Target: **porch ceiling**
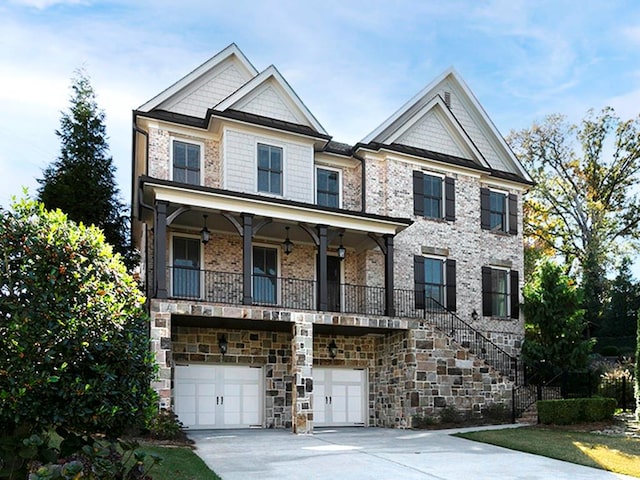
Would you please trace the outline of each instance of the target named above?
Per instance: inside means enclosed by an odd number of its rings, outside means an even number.
[[[199,222],[194,226],[201,225],[202,218],[200,215],[207,213],[226,212],[232,214],[250,213],[259,217],[271,218],[282,222],[301,223],[312,225],[327,225],[337,229],[368,234],[372,233],[380,235],[394,235],[408,227],[413,222],[408,219],[388,217],[340,209],[334,209],[280,199],[273,199],[257,195],[234,192],[198,186],[189,186],[173,182],[145,177],[142,181],[146,204],[150,204],[156,201],[165,201],[173,205],[187,206],[199,213]]]
[[[292,333],[294,322],[244,319],[216,317],[207,317],[180,315],[172,315],[172,327],[176,326],[204,328],[212,328],[230,330],[247,330]],[[319,324],[314,323],[313,328],[314,334],[327,335],[356,336],[356,337],[368,335],[383,335],[402,330],[397,329],[366,327],[355,326]]]
[[[264,331],[285,332],[292,333],[293,322],[280,321],[258,320],[232,318],[172,315],[172,326],[194,327],[205,328],[214,328],[230,330],[247,330]]]

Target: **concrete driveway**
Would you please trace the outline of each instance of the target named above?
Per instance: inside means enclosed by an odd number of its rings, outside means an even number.
[[[420,431],[368,428],[342,428],[338,429],[317,429],[313,435],[295,435],[283,430],[223,430],[190,432],[188,436],[196,442],[196,453],[224,480],[316,480],[320,479],[337,480],[355,479],[396,480],[429,479],[451,480],[544,479],[562,480],[634,478],[573,464],[452,437],[451,433],[475,429]]]

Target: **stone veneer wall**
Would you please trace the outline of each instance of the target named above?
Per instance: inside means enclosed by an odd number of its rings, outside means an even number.
[[[369,425],[386,427],[409,426],[413,415],[433,415],[447,405],[462,411],[478,413],[487,405],[494,403],[510,403],[511,382],[473,356],[442,333],[429,325],[423,326],[413,320],[279,311],[257,307],[236,308],[188,302],[151,300],[151,331],[152,347],[160,367],[160,379],[154,384],[164,406],[170,406],[172,369],[175,364],[184,362],[215,363],[264,366],[266,380],[265,423],[267,427],[290,428],[299,433],[311,432],[313,427],[313,366],[367,368],[369,377]],[[186,327],[170,327],[173,314],[207,317],[239,318],[285,322],[291,326],[292,333]],[[317,324],[382,328],[385,333],[356,336],[313,334]],[[223,357],[218,351],[218,336],[224,332],[229,342],[229,353]],[[327,346],[333,338],[339,349],[336,359],[329,358]]]
[[[292,408],[292,376],[290,372],[292,335],[288,333],[244,330],[240,331],[235,330],[195,327],[178,327],[173,328],[171,334],[172,351],[167,357],[173,365],[183,363],[202,363],[262,366],[264,370],[265,382],[265,427],[270,428],[291,428]],[[218,340],[224,334],[228,342],[228,351],[224,356],[219,353]]]
[[[444,407],[451,406],[462,412],[479,413],[488,405],[495,403],[510,404],[512,383],[440,332],[430,327],[426,327],[388,335],[383,338],[372,385],[375,402],[375,426],[392,427],[400,425],[410,426],[413,415],[434,415]]]

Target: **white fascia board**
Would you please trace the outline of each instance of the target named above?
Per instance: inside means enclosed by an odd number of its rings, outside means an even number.
[[[437,106],[441,108],[437,111],[442,114],[447,122],[446,126],[457,136],[468,150],[475,156],[475,160],[479,161],[482,166],[490,168],[490,166],[482,154],[475,145],[470,137],[453,115],[440,96],[437,95],[424,105],[419,111],[414,114],[410,120],[401,125],[399,129],[392,133],[385,143],[389,144],[393,143],[420,120],[431,110]]]
[[[329,135],[322,126],[308,109],[295,92],[281,75],[275,66],[271,65],[229,96],[216,105],[214,109],[222,111],[231,108],[257,88],[272,78],[284,91],[292,102],[300,111],[315,130],[325,135]]]
[[[507,156],[518,171],[521,176],[527,180],[532,181],[531,177],[529,175],[516,157],[491,119],[476,97],[470,89],[462,77],[452,68],[449,73],[450,73],[455,83],[463,92],[465,96],[471,103],[476,112],[480,115],[483,122],[490,132],[492,137],[499,145],[503,151],[503,153]]]
[[[359,165],[361,162],[353,157],[330,153],[331,152],[315,152],[315,161],[316,165],[322,165],[346,168],[353,168]]]
[[[364,138],[360,143],[369,143],[373,141],[390,126],[417,104],[434,89],[440,83],[451,73],[453,72],[453,68],[449,68],[426,86],[403,105],[378,127]],[[429,98],[434,96],[433,93]]]
[[[365,233],[369,232],[381,235],[389,234],[394,235],[408,226],[404,223],[390,220],[379,220],[361,217],[344,213],[326,212],[304,207],[276,204],[270,202],[253,199],[247,199],[210,192],[203,192],[150,183],[145,185],[153,189],[156,201],[164,201],[206,209],[214,209],[226,212],[237,213],[251,213],[258,216],[270,217],[288,221],[327,225]]]
[[[188,86],[195,81],[232,56],[235,55],[242,65],[253,78],[259,73],[234,42],[213,57],[201,65],[169,87],[138,108],[138,111],[147,112],[152,110],[171,97]]]

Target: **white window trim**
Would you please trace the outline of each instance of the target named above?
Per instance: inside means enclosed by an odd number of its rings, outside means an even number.
[[[282,275],[282,251],[281,246],[268,243],[258,242],[252,242],[251,261],[251,274],[252,278],[251,287],[251,294],[253,299],[254,293],[253,289],[254,287],[253,281],[254,269],[253,247],[261,247],[276,250],[276,286],[277,290],[276,295],[276,305],[282,305],[282,287],[281,283]]]
[[[171,273],[169,276],[170,291],[173,297],[173,269],[175,268],[174,261],[174,238],[178,237],[181,238],[186,238],[197,239],[199,243],[200,263],[200,300],[205,298],[204,294],[205,266],[204,262],[205,260],[204,251],[205,249],[201,242],[200,236],[192,234],[176,232],[171,232],[170,237],[169,260],[171,269]]]
[[[343,188],[343,173],[341,169],[337,168],[329,167],[321,165],[315,165],[314,172],[314,203],[316,206],[318,201],[317,196],[318,191],[317,180],[318,170],[334,171],[338,173],[338,208],[342,208],[343,194],[342,196]]]
[[[287,194],[287,184],[286,180],[287,166],[287,151],[285,143],[268,139],[256,137],[254,140],[254,145],[253,149],[254,155],[254,172],[255,178],[254,189],[257,194],[279,198],[285,198]],[[269,192],[260,191],[258,187],[258,145],[261,144],[272,147],[280,148],[282,151],[282,177],[281,182],[282,190],[281,194]]]
[[[510,219],[509,204],[509,192],[505,190],[489,187],[489,191],[495,193],[502,194],[505,198],[505,230],[501,230],[498,232],[509,233],[510,229],[510,225],[509,221]],[[493,268],[495,267],[490,267]]]
[[[174,142],[177,141],[183,143],[197,145],[200,147],[200,181],[199,185],[204,187],[205,183],[205,171],[204,166],[205,150],[205,146],[204,142],[194,140],[186,138],[171,135],[170,138],[169,165],[169,180],[173,181],[173,177],[174,161],[173,163]]]
[[[446,181],[446,174],[437,173],[429,170],[422,170],[423,175],[426,175],[442,179],[441,180],[441,199],[440,206],[439,219],[444,219],[446,215],[445,216],[446,193],[445,187]],[[429,219],[433,217],[426,217],[424,214],[423,217]]]
[[[510,318],[511,314],[511,273],[512,269],[507,267],[491,265],[488,266],[493,270],[498,270],[505,271],[507,275],[506,276],[506,314],[504,317],[495,315],[492,311],[492,317],[501,318]],[[492,292],[491,291],[492,295],[497,292]]]
[[[440,261],[441,265],[442,273],[443,285],[442,283],[443,291],[443,301],[442,305],[446,308],[447,302],[447,272],[446,263],[447,257],[427,254],[422,254],[423,258],[428,259],[436,260]],[[426,280],[425,283],[426,286]]]

